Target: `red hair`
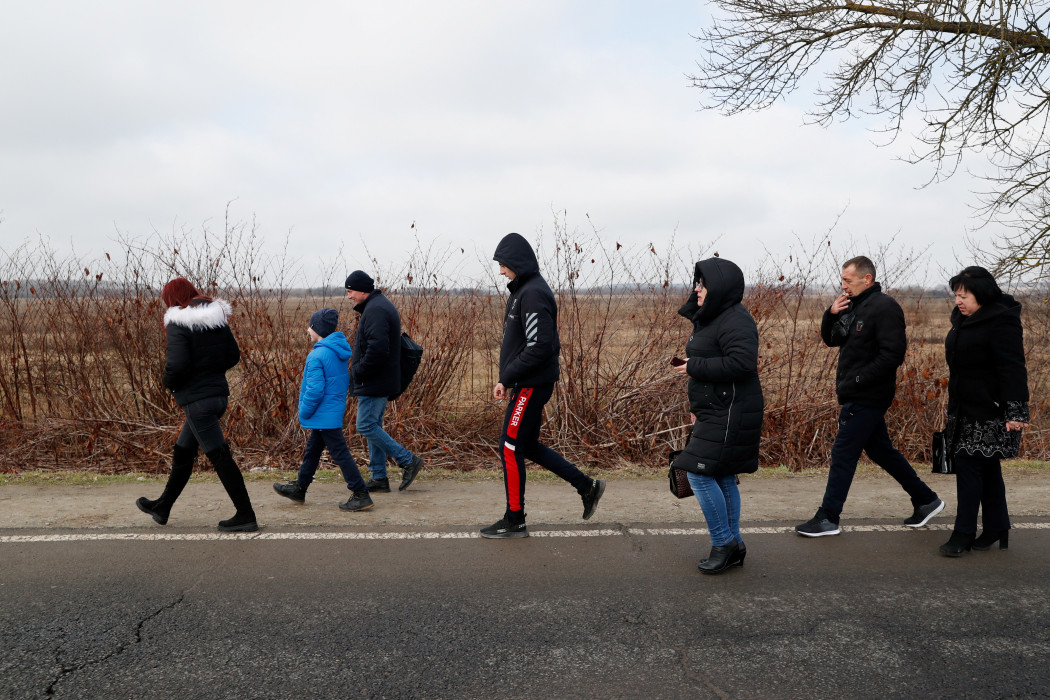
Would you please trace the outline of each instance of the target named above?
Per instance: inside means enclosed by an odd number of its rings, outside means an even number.
[[[195,288],[193,284],[183,277],[179,277],[171,280],[164,287],[161,294],[163,300],[167,307],[177,306],[182,307],[188,306],[193,299],[201,296],[200,292]]]

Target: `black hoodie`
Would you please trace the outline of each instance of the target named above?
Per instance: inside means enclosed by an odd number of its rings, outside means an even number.
[[[559,377],[559,363],[560,343],[557,326],[557,306],[553,292],[539,273],[538,261],[530,244],[518,233],[508,233],[500,242],[492,258],[515,273],[515,278],[507,285],[510,292],[504,315],[504,330],[499,363],[499,381],[506,387],[532,387],[556,382]]]
[[[694,329],[686,347],[690,410],[696,418],[690,440],[674,465],[691,472],[714,476],[753,472],[757,470],[764,406],[764,399],[757,371],[758,355],[758,336],[756,323],[742,304],[745,287],[742,271],[733,263],[720,258],[712,258],[696,263],[694,284],[702,279],[707,292],[703,306],[698,305],[698,295],[694,291],[678,313],[693,322]]]

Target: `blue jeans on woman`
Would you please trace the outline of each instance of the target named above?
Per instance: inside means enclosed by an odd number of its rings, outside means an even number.
[[[739,527],[741,501],[735,475],[713,477],[687,472],[687,478],[706,519],[713,546],[724,546],[741,539]]]
[[[397,442],[386,433],[382,425],[383,414],[388,401],[387,397],[367,396],[357,396],[356,431],[366,439],[369,450],[369,470],[373,479],[387,479],[386,461],[389,455],[400,466],[410,465],[413,459],[412,453]]]

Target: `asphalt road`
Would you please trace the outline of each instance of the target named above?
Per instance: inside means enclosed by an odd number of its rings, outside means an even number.
[[[450,539],[226,539],[154,541],[7,541],[0,543],[0,696],[7,698],[570,698],[870,698],[1050,697],[1050,533],[1044,521],[1014,532],[1009,551],[976,552],[955,561],[935,554],[946,530],[905,530],[895,522],[884,532],[853,532],[810,541],[790,534],[747,534],[747,566],[713,578],[695,571],[704,538],[619,528],[605,535],[540,537],[488,542],[455,527],[438,533]],[[309,532],[288,528],[289,538]]]

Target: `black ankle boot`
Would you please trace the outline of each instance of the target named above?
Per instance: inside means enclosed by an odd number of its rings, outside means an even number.
[[[739,557],[739,542],[733,541],[728,544],[723,546],[713,546],[707,559],[703,561],[698,565],[698,569],[705,574],[717,574],[722,572],[735,565],[733,561],[735,557]],[[742,565],[742,557],[740,561]]]
[[[994,531],[986,530],[972,542],[972,550],[987,551],[998,541],[1000,550],[1008,549],[1009,543],[1009,530]]]
[[[258,530],[255,514],[241,473],[230,452],[229,445],[225,443],[220,447],[207,453],[207,456],[213,465],[220,480],[236,508],[235,517],[219,522],[218,529],[225,532],[249,532]]]
[[[952,557],[960,557],[965,552],[970,550],[975,539],[975,536],[971,534],[964,534],[953,530],[952,534],[947,542],[940,546],[939,550],[942,555]]]
[[[150,515],[157,524],[164,525],[168,520],[171,509],[188,482],[192,472],[193,465],[197,452],[197,448],[185,448],[176,444],[173,448],[173,453],[171,471],[162,495],[156,500],[149,500],[144,497],[137,499],[136,505],[141,511]]]

